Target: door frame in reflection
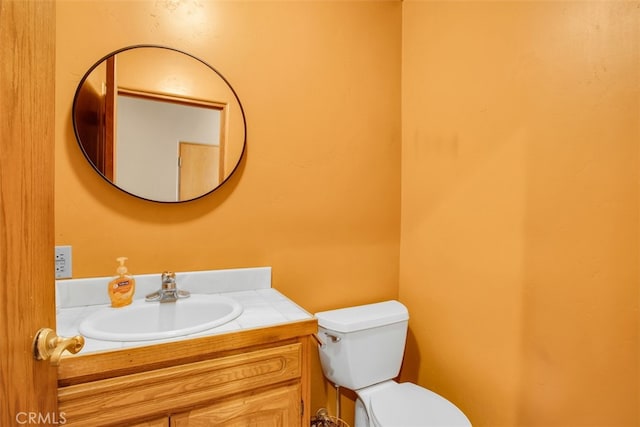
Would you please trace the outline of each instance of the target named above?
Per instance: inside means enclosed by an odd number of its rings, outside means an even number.
[[[212,184],[205,193],[215,188],[223,181],[226,125],[226,104],[221,103],[147,92],[119,87],[113,106],[113,139],[104,145],[113,153],[113,181],[120,187],[133,194],[152,195],[152,199],[166,201],[182,201],[194,198],[194,193],[180,188],[180,172],[179,143],[186,141],[199,144],[217,146],[219,154],[215,176],[202,179]],[[125,101],[128,108],[140,108],[140,114],[133,114],[130,110],[120,116],[119,112],[124,109]],[[121,122],[135,116],[135,127],[133,131]],[[141,138],[148,138],[143,144]],[[161,130],[166,125],[165,133]]]

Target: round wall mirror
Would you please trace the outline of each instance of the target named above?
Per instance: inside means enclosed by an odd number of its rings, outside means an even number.
[[[147,200],[166,203],[183,202],[199,198],[214,191],[231,176],[239,164],[245,149],[246,139],[246,123],[243,110],[237,95],[226,79],[210,65],[190,54],[169,47],[150,45],[139,45],[121,49],[105,56],[90,68],[79,83],[73,102],[72,116],[75,135],[85,157],[99,174],[108,182],[126,193]]]

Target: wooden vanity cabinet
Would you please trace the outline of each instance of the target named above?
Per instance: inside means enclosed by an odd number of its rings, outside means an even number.
[[[68,426],[138,426],[143,427],[246,426],[283,427],[306,426],[310,424],[310,409],[309,357],[315,343],[311,335],[318,329],[315,318],[299,322],[208,337],[105,353],[64,358],[59,368],[58,393],[59,411],[64,413]]]

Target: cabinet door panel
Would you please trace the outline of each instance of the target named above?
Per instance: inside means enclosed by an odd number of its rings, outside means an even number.
[[[301,388],[299,383],[297,383],[257,393],[249,393],[227,401],[219,402],[207,407],[195,409],[189,412],[176,415],[171,417],[171,427],[208,427],[214,425],[218,427],[295,427],[301,425]]]
[[[136,424],[129,427],[169,427],[170,425],[169,423],[170,421],[168,417],[165,417],[161,418]]]

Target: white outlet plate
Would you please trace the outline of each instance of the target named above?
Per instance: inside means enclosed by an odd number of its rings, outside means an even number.
[[[55,279],[63,279],[72,278],[72,246],[55,246]]]

